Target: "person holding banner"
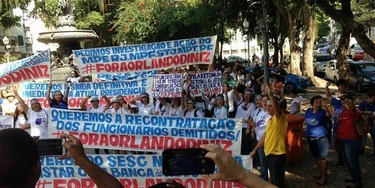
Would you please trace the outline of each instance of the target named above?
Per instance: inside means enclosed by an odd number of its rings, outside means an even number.
[[[132,99],[129,103],[133,104],[137,106],[138,106],[140,116],[141,115],[150,115],[154,114],[154,106],[151,102],[150,104],[150,98],[148,93],[142,93],[141,95],[136,98]]]
[[[54,92],[52,99],[50,96],[51,96],[52,82],[50,82],[49,85],[48,92],[47,90],[46,98],[51,108],[65,109],[69,109],[68,106],[68,95],[70,90],[70,86],[68,85],[64,95],[63,95],[61,91],[58,90]]]
[[[90,96],[85,97],[85,99],[81,102],[80,106],[83,111],[96,112],[103,112],[104,109],[109,108],[111,101],[105,96],[107,95],[103,95],[102,98],[104,98],[106,102],[106,104],[104,105],[99,105],[99,98],[96,97],[90,98],[92,97]],[[86,101],[90,99],[91,107],[86,107]]]
[[[0,160],[0,168],[1,166],[0,175],[0,187],[5,188],[33,188],[38,187],[42,184],[37,184],[41,174],[41,160],[38,151],[38,146],[34,139],[24,131],[17,129],[6,129],[0,131]],[[74,163],[76,164],[93,180],[97,187],[123,188],[123,185],[114,177],[91,161],[89,159],[85,154],[81,142],[75,137],[71,135],[63,134],[60,137],[66,140],[63,145],[67,151],[67,155],[65,156],[59,157],[59,159],[63,159],[71,157]],[[47,184],[45,183],[43,187]]]
[[[31,132],[31,136],[38,138],[48,138],[48,111],[42,108],[40,103],[39,103],[38,99],[35,98],[30,100],[31,108],[29,108],[24,101],[19,95],[17,91],[14,91],[16,97],[19,102],[23,108],[27,113],[28,114]]]
[[[30,128],[30,124],[28,120],[29,119],[26,112],[20,103],[19,104],[18,102],[17,107],[14,113],[14,128],[18,128],[24,130],[30,134],[31,133]]]
[[[154,115],[167,116],[169,116],[172,106],[171,102],[169,98],[165,99],[167,98],[159,98],[158,101],[159,99],[159,103],[155,108],[155,110]]]

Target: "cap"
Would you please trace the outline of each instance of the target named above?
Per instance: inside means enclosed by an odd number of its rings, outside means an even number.
[[[14,98],[15,94],[12,92],[5,94],[4,97],[9,97],[13,96]]]
[[[262,99],[264,97],[262,95],[258,95],[257,94],[256,99]]]
[[[133,104],[128,105],[131,107],[129,108],[138,108],[138,106]]]
[[[92,102],[99,102],[99,98],[95,97],[94,97],[89,101]]]
[[[141,98],[145,98],[143,97],[149,98],[149,95],[146,93],[142,93],[141,96]]]
[[[119,99],[116,97],[114,98],[112,98],[111,102],[114,103],[119,103]]]
[[[34,98],[30,100],[30,104],[39,103],[38,99]]]

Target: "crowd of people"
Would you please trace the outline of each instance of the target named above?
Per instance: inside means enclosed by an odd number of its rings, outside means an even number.
[[[283,90],[283,74],[273,74],[269,83],[264,83],[261,70],[258,65],[251,73],[245,73],[245,69],[238,62],[232,67],[224,67],[216,70],[222,72],[222,87],[221,92],[215,95],[208,95],[204,93],[197,95],[191,94],[192,79],[191,72],[179,68],[162,73],[183,73],[181,92],[181,97],[152,99],[148,93],[143,93],[129,101],[125,101],[123,96],[117,96],[110,99],[106,96],[100,96],[106,101],[104,105],[99,104],[100,98],[88,96],[81,103],[81,110],[95,112],[168,116],[191,117],[235,118],[241,119],[242,129],[241,154],[253,157],[257,154],[260,161],[260,176],[263,180],[268,181],[279,187],[286,187],[285,182],[286,148],[285,142],[288,124],[288,114],[303,116],[302,109],[302,99],[295,87],[285,94]],[[319,173],[313,176],[317,181],[317,185],[325,185],[328,181],[328,152],[331,140],[333,140],[338,160],[335,165],[347,165],[352,178],[345,180],[352,183],[347,187],[362,187],[361,172],[359,164],[359,153],[363,153],[367,134],[359,135],[356,129],[355,122],[364,115],[370,126],[374,127],[375,107],[375,91],[369,91],[365,100],[361,102],[358,108],[354,106],[353,99],[346,92],[346,80],[338,80],[338,92],[332,94],[329,90],[330,83],[327,84],[324,97],[328,99],[328,104],[321,95],[314,96],[310,100],[311,107],[304,113],[307,137],[311,155],[316,160]],[[14,88],[11,93],[7,92],[0,92],[3,98],[2,105],[2,115],[14,115],[15,127],[28,131],[31,136],[42,138],[48,137],[48,113],[41,106],[37,99],[31,99],[29,108]],[[46,97],[51,108],[68,109],[69,86],[64,94],[60,91],[51,91],[52,85],[50,82]],[[75,82],[82,81],[76,71],[66,82]],[[288,106],[284,94],[289,95],[292,99]],[[375,145],[375,128],[370,131]],[[203,72],[199,67],[194,66],[194,73]],[[207,71],[215,71],[214,66],[209,66]],[[333,116],[333,127],[330,119]],[[122,153],[120,150],[115,153]]]

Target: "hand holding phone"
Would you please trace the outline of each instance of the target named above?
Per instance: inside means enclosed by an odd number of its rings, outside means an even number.
[[[163,171],[164,176],[186,175],[208,174],[212,174],[215,169],[215,165],[213,160],[205,157],[207,151],[203,149],[199,148],[191,148],[189,149],[167,149],[162,152],[163,164],[162,172]]]
[[[40,156],[61,156],[66,154],[65,149],[63,146],[64,140],[60,138],[50,138],[46,139],[36,139],[36,140],[38,147],[38,151]]]

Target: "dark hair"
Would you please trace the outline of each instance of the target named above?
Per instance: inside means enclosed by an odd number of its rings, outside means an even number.
[[[21,114],[25,117],[26,121],[28,120],[28,117],[26,112],[24,108],[24,111],[22,113],[18,110],[18,103],[14,113],[14,128],[16,125],[16,123],[18,119],[18,116]]]
[[[298,94],[298,91],[296,87],[291,87],[289,91],[291,94]]]
[[[375,90],[371,90],[367,92],[366,96],[369,97],[374,97],[375,95]]]
[[[77,70],[73,70],[75,71],[71,71],[71,74],[75,74],[76,77],[79,77],[80,76]]]
[[[0,131],[0,170],[0,187],[20,187],[26,184],[32,170],[39,160],[38,148],[36,143],[32,137],[25,131],[20,129],[6,129]]]
[[[52,97],[52,99],[50,105],[49,103],[50,107],[59,106],[59,103],[69,104],[67,102],[63,100],[64,96],[62,92],[60,91],[55,91]],[[61,97],[61,101],[57,101],[54,97],[55,97],[56,92],[60,92],[62,96]]]
[[[336,84],[338,86],[342,85],[347,86],[347,84],[346,80],[342,79],[339,79]]]
[[[314,96],[310,99],[310,103],[312,106],[317,99],[322,99],[322,96],[318,95]]]

